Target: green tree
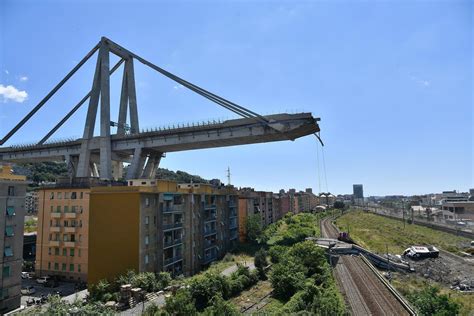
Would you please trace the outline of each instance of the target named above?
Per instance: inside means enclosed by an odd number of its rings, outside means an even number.
[[[439,316],[458,315],[460,308],[459,304],[451,300],[447,295],[439,293],[439,288],[433,286],[429,286],[420,291],[409,294],[408,298],[412,303],[418,310],[420,315],[434,315]]]
[[[289,250],[289,255],[295,258],[299,262],[303,265],[308,268],[308,272],[307,277],[311,276],[316,273],[321,273],[323,267],[327,264],[324,250],[316,245],[313,241],[305,241],[296,244]]]
[[[267,252],[263,249],[261,249],[255,253],[254,262],[256,268],[259,274],[260,279],[266,279],[266,277],[264,269],[268,266],[267,257]]]
[[[164,308],[165,312],[171,315],[180,316],[192,316],[198,314],[195,305],[195,301],[191,294],[191,292],[187,289],[179,289],[176,294],[166,298],[166,303]]]
[[[220,294],[216,294],[211,300],[210,305],[203,311],[202,315],[209,316],[236,316],[241,315],[233,304],[224,300]]]
[[[111,289],[110,283],[106,280],[104,279],[102,280],[101,280],[96,284],[92,286],[90,293],[90,297],[92,301],[98,301],[105,302],[109,299]]]
[[[246,225],[247,239],[250,242],[258,242],[262,235],[263,231],[260,215],[256,214],[247,217]]]
[[[345,207],[345,205],[343,201],[335,201],[334,204],[334,208],[339,209],[344,209]]]
[[[272,284],[274,292],[275,297],[280,298],[286,300],[293,296],[297,291],[301,289],[304,283],[305,278],[306,270],[302,265],[296,262],[291,258],[287,258],[274,265],[270,276],[270,280]]]
[[[219,274],[215,273],[206,273],[201,275],[198,275],[192,279],[189,283],[189,290],[195,302],[197,310],[201,311],[209,305],[211,300],[215,295],[220,294],[225,298],[227,298],[230,292],[229,283],[225,277]]]

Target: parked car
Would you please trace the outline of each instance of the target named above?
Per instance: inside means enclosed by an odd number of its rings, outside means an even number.
[[[36,291],[34,287],[32,286],[28,286],[26,287],[21,289],[20,291],[22,295],[30,295],[35,293]]]
[[[48,276],[43,276],[45,277],[41,277],[37,279],[36,278],[36,282],[39,284],[46,284],[50,279],[50,277]]]
[[[21,272],[21,277],[22,279],[26,279],[30,278],[29,273],[27,272]]]

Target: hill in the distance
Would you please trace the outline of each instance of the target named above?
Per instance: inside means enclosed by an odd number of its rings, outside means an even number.
[[[54,162],[43,162],[39,163],[34,163],[16,164],[13,168],[14,173],[20,175],[25,175],[30,182],[31,180],[34,184],[38,184],[42,182],[54,182],[59,177],[66,177],[68,176],[66,163]],[[220,180],[217,179],[207,180],[197,175],[192,175],[184,171],[179,170],[175,172],[164,168],[159,168],[156,174],[157,179],[169,180],[186,183],[192,182],[197,183],[211,183],[216,185],[220,184]],[[126,172],[126,168],[124,168],[124,173]]]

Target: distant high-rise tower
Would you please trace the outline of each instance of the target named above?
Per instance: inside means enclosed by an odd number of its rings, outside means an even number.
[[[362,199],[364,198],[363,189],[363,185],[361,184],[354,184],[353,187],[353,194],[355,199]]]

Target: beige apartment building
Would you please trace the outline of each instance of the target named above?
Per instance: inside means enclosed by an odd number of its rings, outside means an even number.
[[[0,221],[1,225],[0,242],[0,315],[20,307],[21,293],[21,275],[22,267],[24,219],[25,211],[24,207],[27,182],[24,176],[13,175],[9,166],[0,166]]]
[[[88,242],[89,204],[90,188],[86,185],[79,185],[72,187],[68,184],[63,185],[59,183],[52,187],[43,188],[38,191],[38,202],[39,200],[36,264],[36,274],[39,276],[57,276],[63,279],[87,282],[88,262]]]

